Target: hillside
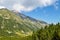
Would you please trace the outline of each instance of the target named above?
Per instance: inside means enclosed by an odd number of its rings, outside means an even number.
[[[12,37],[15,38],[16,37],[16,38],[19,38],[19,37],[25,37],[25,36],[29,36],[29,35],[32,36],[33,30],[34,32],[40,29],[41,27],[43,27],[48,24],[47,23],[43,21],[40,21],[24,15],[20,13],[16,13],[16,12],[11,11],[7,9],[0,9],[0,40],[2,39],[3,40],[5,39],[5,40],[8,40],[8,39],[6,39],[6,38],[9,38]],[[7,37],[5,38],[5,37]],[[3,38],[4,38],[4,39]],[[12,39],[13,40],[13,39]]]

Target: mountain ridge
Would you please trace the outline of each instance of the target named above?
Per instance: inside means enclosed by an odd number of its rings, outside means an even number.
[[[44,23],[43,25],[42,23],[39,22],[39,21],[37,21],[36,22],[35,21],[34,22],[32,20],[30,20],[31,18],[30,18],[26,16],[26,18],[23,19],[22,16],[24,15],[19,13],[19,14],[16,14],[15,12],[13,12],[5,8],[5,9],[0,9],[0,37],[2,37],[3,36],[4,37],[4,36],[8,36],[9,37],[10,36],[11,37],[11,36],[22,36],[22,37],[28,36],[28,35],[32,35],[33,31],[36,31],[42,27],[44,27],[45,25],[48,25]],[[19,14],[20,14],[20,15]],[[19,16],[18,16],[19,15]],[[22,16],[21,15],[22,15]]]
[[[42,22],[46,24],[48,24],[46,22],[39,20],[36,19],[23,14],[17,11],[13,11],[15,14],[23,18],[23,19],[27,18],[26,19],[28,18],[32,21],[38,22]]]

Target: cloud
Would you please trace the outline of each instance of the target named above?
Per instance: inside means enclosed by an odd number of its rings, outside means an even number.
[[[0,0],[0,3],[3,3],[3,0]]]
[[[10,9],[13,9],[19,11],[31,11],[38,7],[42,8],[45,7],[53,5],[57,3],[59,1],[57,0],[1,0],[0,3],[0,5],[4,6]]]
[[[0,6],[0,9],[5,8],[4,6]]]
[[[29,8],[22,6],[24,5],[16,4],[14,6],[13,4],[13,9],[19,11],[24,11],[22,10],[26,11],[30,11],[34,8],[30,7],[27,7]]]

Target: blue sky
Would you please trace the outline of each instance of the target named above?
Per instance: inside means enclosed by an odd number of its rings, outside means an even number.
[[[60,1],[58,2],[59,4],[56,6],[58,6],[57,10],[56,7],[55,9],[53,5],[42,8],[39,7],[32,11],[28,12],[23,12],[24,14],[34,18],[40,20],[42,20],[48,23],[56,23],[60,22],[60,5]]]
[[[42,9],[40,8],[39,7],[32,11],[28,12],[23,12],[23,14],[27,15],[36,19],[46,21],[44,22],[51,23],[55,23],[60,22],[60,8],[56,10],[53,6],[49,6],[47,7]]]
[[[48,23],[55,23],[60,22],[60,0],[0,0],[0,8],[7,8],[11,10],[15,10],[20,12],[26,15],[39,20],[42,20]]]

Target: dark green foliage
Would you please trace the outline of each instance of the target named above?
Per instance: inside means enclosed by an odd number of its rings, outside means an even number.
[[[55,32],[53,37],[52,40],[60,40],[60,38],[58,34],[56,33],[58,32]]]
[[[46,27],[39,30],[36,33],[38,34],[35,34],[38,37],[39,40],[60,40],[60,23],[57,24],[55,25],[54,24],[50,24],[49,26],[47,26]],[[34,34],[33,35],[34,35]]]

